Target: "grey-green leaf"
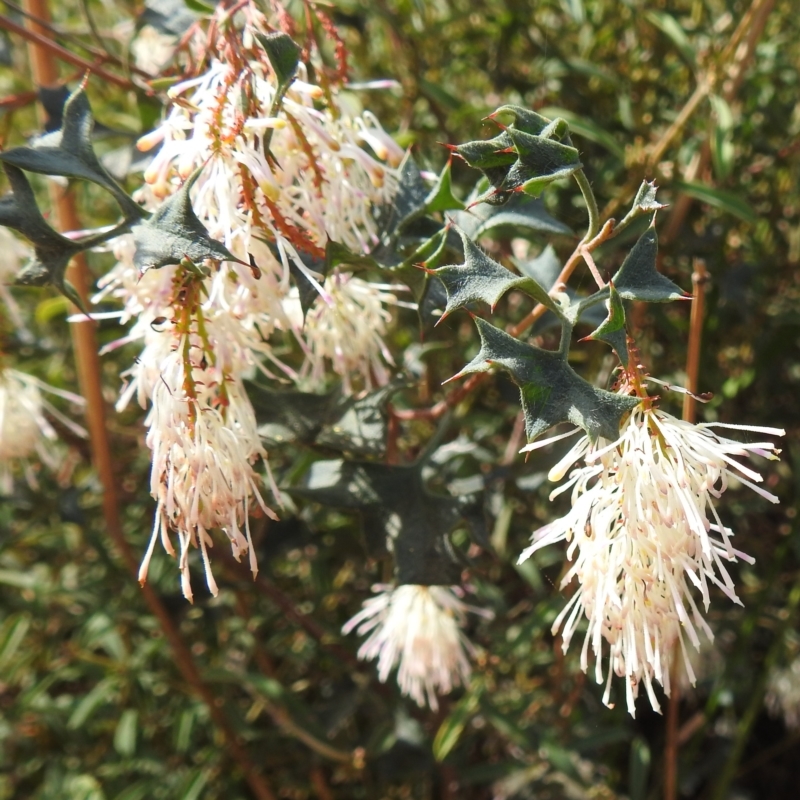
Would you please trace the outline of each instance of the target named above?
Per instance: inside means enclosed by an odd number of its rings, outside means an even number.
[[[507,130],[519,158],[510,169],[501,185],[497,186],[498,190],[507,191],[521,190],[533,196],[538,196],[550,182],[569,176],[582,166],[577,149],[552,139],[532,135],[511,128]]]
[[[560,313],[557,304],[550,298],[545,289],[530,277],[515,275],[486,255],[461,229],[455,228],[462,240],[465,260],[464,264],[444,266],[432,272],[445,286],[448,298],[446,307],[441,319],[443,319],[454,310],[476,301],[485,302],[493,308],[502,296],[513,287],[526,292],[555,312]]]
[[[15,281],[18,285],[35,286],[52,285],[85,312],[80,298],[75,289],[65,278],[66,269],[72,257],[87,246],[85,239],[83,242],[65,238],[47,224],[38,208],[33,191],[26,177],[20,169],[9,164],[2,164],[12,189],[13,194],[0,199],[0,224],[16,230],[31,241],[34,247],[34,255],[16,276]]]
[[[685,293],[673,282],[657,271],[657,261],[658,241],[655,229],[652,225],[638,240],[611,281],[622,298],[631,300],[651,302],[667,302],[688,297]]]
[[[635,398],[616,394],[596,388],[575,373],[562,354],[546,350],[521,342],[482,319],[475,318],[481,338],[481,349],[475,358],[458,375],[489,371],[494,364],[508,371],[520,390],[528,440],[533,440],[554,425],[568,421],[584,429],[591,439],[601,437],[614,440],[617,436],[622,415],[633,408],[639,401]]]
[[[172,264],[180,264],[185,257],[196,263],[201,263],[207,259],[244,263],[231,254],[224,245],[211,238],[193,210],[190,197],[190,189],[199,176],[202,169],[198,169],[186,180],[181,188],[158,208],[150,218],[132,227],[135,246],[134,264],[142,273],[150,268],[158,268]]]
[[[542,202],[523,193],[514,193],[505,205],[499,206],[483,203],[470,206],[469,210],[457,213],[455,218],[459,226],[475,240],[488,233],[519,236],[529,236],[531,232],[572,235],[573,231],[566,225],[552,217],[546,210]]]
[[[111,193],[121,208],[126,218],[139,220],[147,214],[116,182],[97,159],[92,146],[91,138],[94,121],[84,89],[81,85],[68,99],[63,109],[63,125],[61,129],[36,138],[28,145],[0,152],[0,161],[31,172],[81,179],[96,183]]]
[[[626,322],[624,305],[620,296],[612,282],[609,286],[608,315],[601,325],[585,338],[604,341],[612,346],[624,367],[628,367],[628,356]]]
[[[293,80],[297,71],[302,50],[287,34],[278,31],[266,34],[256,32],[255,36],[266,52],[277,79],[279,87],[279,92],[285,91]]]
[[[401,584],[446,585],[458,582],[460,569],[447,535],[464,516],[468,500],[430,493],[424,486],[421,463],[404,466],[337,460],[314,462],[306,476],[304,486],[286,489],[291,493],[328,505],[356,510],[361,514],[367,548],[371,557],[379,557],[390,551],[394,557],[396,578]]]

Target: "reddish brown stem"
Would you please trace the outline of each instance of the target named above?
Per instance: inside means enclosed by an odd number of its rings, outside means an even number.
[[[133,84],[128,80],[106,71],[96,63],[91,62],[73,53],[50,39],[42,33],[34,29],[31,21],[31,29],[18,24],[4,15],[0,15],[0,27],[27,40],[31,46],[34,46],[41,51],[47,51],[49,55],[93,73],[102,78],[106,81],[125,89],[131,89]],[[53,85],[58,84],[58,72],[54,70],[50,80],[45,85]],[[40,15],[32,15],[40,19],[46,19]],[[26,5],[30,7],[30,2]]]
[[[696,396],[699,390],[698,384],[704,310],[704,302],[705,288],[708,280],[708,276],[703,259],[695,259],[694,270],[692,277],[693,287],[693,298],[690,319],[690,331],[686,365],[687,379],[686,388],[688,392],[684,397],[683,410],[683,419],[690,422],[694,422],[696,417]]]
[[[101,373],[94,323],[89,320],[72,324],[72,333],[81,390],[87,404],[87,420],[94,464],[103,487],[103,512],[107,530],[130,573],[135,577],[138,572],[138,563],[124,535],[118,507],[111,449],[105,422],[105,408],[100,377]],[[145,584],[141,591],[151,612],[158,620],[165,637],[172,649],[177,666],[187,684],[207,706],[212,719],[222,735],[231,758],[238,765],[257,800],[275,800],[275,796],[238,741],[234,730],[211,689],[204,683],[184,642],[161,600],[150,585]],[[58,85],[59,75],[52,43],[36,31],[25,29],[34,82],[39,86]],[[67,230],[76,230],[81,228],[72,197],[55,188],[52,194],[60,227]],[[90,275],[84,258],[80,255],[73,259],[68,271],[68,277],[87,306]],[[26,0],[25,7],[30,16],[44,21],[50,18],[47,0]],[[28,19],[32,29],[36,25]]]

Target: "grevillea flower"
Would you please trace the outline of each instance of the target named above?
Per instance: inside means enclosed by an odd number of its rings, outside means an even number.
[[[33,376],[8,368],[0,369],[0,491],[8,495],[12,489],[12,469],[16,463],[21,465],[30,487],[36,488],[36,479],[29,460],[35,456],[44,464],[54,470],[59,463],[52,445],[58,438],[55,430],[45,416],[46,411],[79,436],[86,437],[86,431],[63,415],[43,397],[42,391],[58,395],[80,405],[84,402],[81,397],[55,388],[43,383]]]
[[[328,365],[341,377],[344,391],[349,395],[353,390],[353,376],[361,376],[367,389],[386,384],[391,376],[385,364],[393,364],[392,356],[383,341],[391,318],[387,306],[398,303],[395,286],[368,282],[349,274],[337,272],[325,280],[324,289],[327,296],[318,298],[306,315],[302,334],[308,348],[309,356],[301,375],[313,385],[321,385]],[[295,321],[300,317],[299,298],[290,295],[287,311],[294,312]]]
[[[562,581],[562,588],[577,578],[579,586],[552,626],[554,633],[560,630],[566,652],[582,618],[589,620],[581,652],[581,668],[587,671],[589,647],[595,656],[595,675],[598,683],[607,680],[603,700],[608,704],[612,673],[625,678],[627,706],[632,716],[639,685],[642,681],[654,710],[661,711],[652,683],[658,681],[669,695],[670,661],[678,643],[681,649],[685,668],[692,684],[695,678],[685,649],[684,634],[699,649],[698,629],[710,640],[714,637],[696,601],[697,594],[707,612],[710,602],[710,585],[718,586],[734,603],[741,604],[725,563],[753,559],[731,546],[732,531],[723,524],[714,506],[732,480],[746,485],[771,502],[779,500],[759,486],[762,476],[736,459],[756,455],[774,459],[779,452],[771,442],[743,443],[720,436],[715,427],[772,435],[783,435],[783,430],[753,426],[684,422],[657,409],[650,398],[644,398],[623,423],[618,440],[591,442],[585,435],[548,474],[556,482],[581,458],[584,464],[573,469],[567,482],[553,492],[550,498],[571,489],[572,509],[567,515],[535,531],[532,544],[520,555],[520,563],[544,546],[564,540],[572,566]],[[523,447],[525,453],[564,435]]]
[[[403,694],[410,697],[421,707],[427,703],[433,711],[438,710],[437,694],[447,694],[455,687],[468,684],[471,674],[470,657],[475,651],[463,631],[467,611],[484,614],[482,610],[466,605],[459,597],[457,587],[404,585],[395,586],[379,584],[372,587],[377,594],[364,602],[362,610],[346,623],[342,631],[347,634],[354,630],[360,635],[370,634],[358,651],[358,658],[365,660],[378,659],[378,678],[385,683],[394,667],[398,668],[397,680]]]
[[[257,34],[271,34],[276,25],[251,2],[239,3],[235,23],[223,7],[206,33],[198,28],[187,44],[204,71],[170,87],[171,106],[162,124],[138,142],[143,151],[161,145],[144,174],[145,184],[136,195],[145,209],[153,210],[197,171],[191,189],[192,209],[209,233],[240,260],[195,265],[194,271],[175,265],[140,272],[134,264],[135,242],[130,235],[110,243],[119,262],[101,282],[96,301],[112,298],[122,303],[121,322],[134,321],[128,334],[110,347],[138,340],[145,344],[140,357],[127,374],[118,407],[123,408],[134,395],[148,409],[146,442],[153,452],[151,491],[157,503],[155,527],[140,576],[144,581],[156,538],[173,554],[170,535],[178,536],[183,592],[190,598],[188,555],[192,546],[200,549],[210,590],[217,592],[207,557],[211,528],[220,528],[229,538],[237,558],[247,551],[253,571],[257,568],[247,526],[248,511],[256,504],[272,515],[262,498],[256,466],[269,470],[243,383],[258,369],[268,377],[303,381],[305,389],[328,388],[326,371],[333,367],[349,391],[388,381],[390,357],[383,340],[395,296],[390,286],[369,284],[342,271],[325,279],[322,266],[329,240],[362,255],[379,243],[375,209],[389,203],[397,189],[397,167],[404,154],[370,112],[356,113],[352,102],[340,102],[340,86],[310,84],[306,64],[298,64],[296,78],[287,88],[280,83]],[[297,338],[306,361],[293,367],[276,357],[271,340],[277,331]],[[320,293],[306,327],[295,312],[297,278]]]

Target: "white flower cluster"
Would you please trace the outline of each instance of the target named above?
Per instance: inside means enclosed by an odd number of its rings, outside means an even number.
[[[13,487],[12,471],[15,465],[20,465],[30,486],[36,489],[37,483],[30,459],[35,457],[51,469],[58,468],[58,460],[53,444],[58,438],[55,430],[45,416],[46,411],[79,436],[86,437],[86,431],[62,414],[42,396],[43,391],[58,395],[76,404],[83,404],[83,398],[47,385],[32,376],[10,368],[0,368],[0,493],[10,494]]]
[[[265,456],[242,380],[258,369],[271,378],[279,374],[312,389],[321,386],[328,366],[342,378],[346,392],[387,382],[389,354],[383,341],[389,320],[387,305],[396,303],[393,287],[367,282],[340,270],[324,278],[319,271],[329,239],[363,255],[378,242],[373,209],[390,201],[397,189],[396,170],[403,153],[369,112],[353,116],[337,101],[334,86],[327,91],[308,82],[304,64],[276,110],[277,79],[255,34],[270,32],[266,19],[251,3],[242,7],[248,25],[234,36],[216,27],[219,43],[204,52],[207,70],[170,88],[171,110],[161,126],[139,142],[142,150],[161,144],[147,171],[140,198],[149,209],[174,193],[190,173],[203,168],[191,191],[193,209],[210,234],[243,262],[208,263],[208,277],[187,279],[182,265],[146,270],[142,276],[134,266],[134,245],[130,235],[113,243],[118,263],[104,279],[97,300],[114,297],[123,303],[122,321],[135,320],[129,334],[113,346],[139,339],[145,343],[118,405],[124,406],[135,393],[142,406],[149,404],[147,444],[153,451],[151,490],[158,503],[153,537],[141,571],[144,580],[156,537],[171,554],[170,532],[176,533],[181,543],[180,563],[184,593],[189,597],[188,544],[201,548],[210,591],[217,592],[208,564],[209,528],[221,528],[229,535],[236,558],[249,551],[251,568],[256,570],[246,517],[254,502],[271,514],[261,497],[256,466]],[[296,336],[306,360],[298,370],[276,357],[269,339],[277,329]],[[290,275],[299,273],[320,292],[305,319]]]
[[[462,630],[468,611],[486,615],[484,611],[467,605],[456,595],[457,589],[445,586],[402,585],[397,586],[378,584],[372,588],[378,594],[364,602],[362,610],[342,628],[345,635],[355,629],[359,635],[370,634],[358,651],[359,658],[365,660],[378,659],[378,678],[385,683],[394,667],[398,667],[398,683],[403,694],[410,697],[421,707],[427,703],[433,711],[438,710],[437,693],[447,694],[456,686],[468,684],[472,672],[468,656],[473,654],[474,648]]]
[[[694,598],[698,592],[705,610],[709,608],[711,584],[718,586],[734,603],[740,603],[725,562],[752,559],[731,546],[732,531],[724,526],[713,504],[733,480],[745,484],[770,501],[778,499],[758,486],[762,477],[735,459],[744,456],[777,457],[773,442],[745,444],[722,437],[710,429],[718,427],[782,436],[779,429],[711,423],[689,424],[660,411],[646,398],[629,414],[616,441],[591,443],[585,435],[549,473],[550,480],[559,481],[580,458],[586,464],[573,469],[567,482],[553,492],[550,498],[572,489],[572,511],[535,532],[532,545],[519,556],[522,562],[543,546],[568,541],[567,557],[573,563],[562,582],[562,588],[576,577],[580,585],[553,625],[554,634],[560,629],[565,652],[583,617],[589,620],[581,652],[581,669],[588,670],[588,648],[594,653],[597,683],[606,682],[604,702],[608,703],[612,673],[625,678],[627,706],[631,715],[641,681],[655,710],[660,711],[652,680],[659,681],[669,695],[670,663],[679,642],[688,678],[694,683],[694,675],[684,646],[684,634],[699,649],[698,628],[710,639],[714,638]],[[562,436],[528,445],[523,451],[536,449]]]

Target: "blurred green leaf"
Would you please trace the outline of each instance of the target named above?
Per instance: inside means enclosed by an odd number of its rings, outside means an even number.
[[[674,181],[672,185],[674,189],[684,193],[700,201],[751,224],[757,223],[758,218],[748,204],[739,194],[714,188],[704,184],[696,182]]]

